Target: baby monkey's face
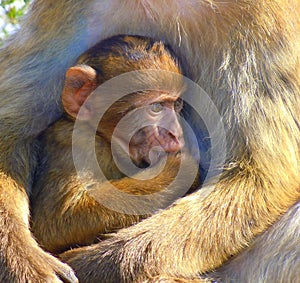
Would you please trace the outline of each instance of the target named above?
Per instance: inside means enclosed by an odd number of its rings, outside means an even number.
[[[139,129],[135,132],[130,141],[129,146],[130,158],[139,166],[146,166],[157,162],[164,153],[175,153],[180,151],[184,144],[182,128],[178,120],[178,115],[182,108],[182,101],[178,99],[174,101],[171,100],[159,101],[154,102],[144,107],[143,108],[144,115],[143,116],[146,126]]]
[[[102,120],[99,125],[99,131],[102,132],[108,130],[104,135],[110,136],[112,140],[126,152],[130,155],[130,157],[135,164],[140,167],[146,167],[154,164],[160,159],[162,155],[170,153],[176,153],[180,151],[184,145],[183,132],[179,120],[179,113],[183,107],[183,103],[179,96],[166,93],[153,92],[141,95],[135,94],[129,95],[124,99],[117,102],[105,113]],[[125,104],[129,107],[116,119],[117,113],[121,112],[116,110]],[[115,123],[110,118],[113,115]],[[106,128],[110,123],[110,129]],[[125,99],[128,102],[124,103]]]

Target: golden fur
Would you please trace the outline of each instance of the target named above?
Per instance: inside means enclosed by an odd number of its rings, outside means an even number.
[[[1,262],[0,277],[1,281],[32,282],[58,282],[57,274],[67,274],[63,268],[37,247],[28,230],[28,206],[25,192],[30,193],[33,172],[36,164],[34,138],[62,113],[59,99],[62,88],[64,71],[74,63],[78,56],[101,39],[118,34],[134,34],[150,36],[170,44],[177,55],[185,61],[184,68],[187,76],[196,81],[211,97],[221,114],[227,135],[227,160],[224,172],[215,189],[206,197],[200,197],[198,192],[180,200],[174,205],[137,225],[121,231],[110,239],[98,245],[71,251],[63,257],[75,270],[82,282],[109,282],[153,280],[157,282],[166,278],[198,279],[201,274],[217,270],[207,275],[220,281],[255,282],[293,282],[300,278],[299,235],[300,226],[299,203],[299,109],[300,69],[299,65],[300,43],[300,0],[262,0],[221,1],[213,0],[159,0],[62,1],[36,0],[18,32],[0,52],[1,95],[0,124],[0,166],[1,170],[0,217],[1,228],[0,237]]]

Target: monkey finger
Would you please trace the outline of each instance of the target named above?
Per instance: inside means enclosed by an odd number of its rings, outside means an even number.
[[[77,283],[79,282],[74,272],[71,268],[68,267],[67,269],[62,271],[61,269],[59,272],[57,272],[60,279],[65,283]]]
[[[77,283],[79,282],[74,272],[71,267],[70,268],[67,264],[60,262],[54,266],[53,267],[54,270],[57,276],[65,283]]]

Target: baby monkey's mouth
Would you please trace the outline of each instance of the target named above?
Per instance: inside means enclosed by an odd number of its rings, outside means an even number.
[[[180,153],[183,146],[184,142],[182,137],[175,137],[170,133],[166,130],[160,127],[154,126],[148,126],[141,129],[134,134],[131,139],[129,145],[129,154],[131,159],[136,166],[140,168],[146,168],[154,166],[160,161],[165,158],[170,154],[175,154]]]
[[[164,158],[166,158],[170,153],[163,151],[159,150],[162,149],[158,147],[154,147],[147,152],[143,155],[139,155],[137,158],[132,155],[131,153],[130,157],[133,163],[139,168],[143,169],[155,166],[156,164]]]

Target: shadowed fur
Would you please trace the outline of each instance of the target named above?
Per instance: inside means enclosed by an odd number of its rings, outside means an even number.
[[[300,1],[266,0],[219,1],[215,0],[158,0],[63,1],[36,0],[21,26],[21,31],[11,38],[0,53],[1,78],[0,141],[1,148],[0,161],[2,189],[0,195],[1,235],[0,239],[1,259],[0,279],[6,281],[55,282],[54,277],[61,266],[37,247],[28,230],[28,210],[27,195],[30,191],[35,164],[35,137],[61,114],[60,97],[66,69],[74,63],[80,54],[104,38],[119,34],[133,34],[150,36],[170,44],[177,56],[183,59],[185,73],[208,93],[220,112],[227,135],[227,161],[220,179],[214,190],[206,197],[200,197],[200,191],[178,201],[172,206],[135,226],[124,229],[110,239],[98,245],[71,251],[63,257],[76,271],[82,282],[117,281],[137,281],[168,278],[197,279],[200,275],[217,269],[217,273],[207,275],[220,281],[259,282],[290,282],[299,277],[300,258],[292,256],[299,251],[299,237],[294,237],[299,230],[299,97],[300,75],[299,58],[300,50],[299,21]]]

